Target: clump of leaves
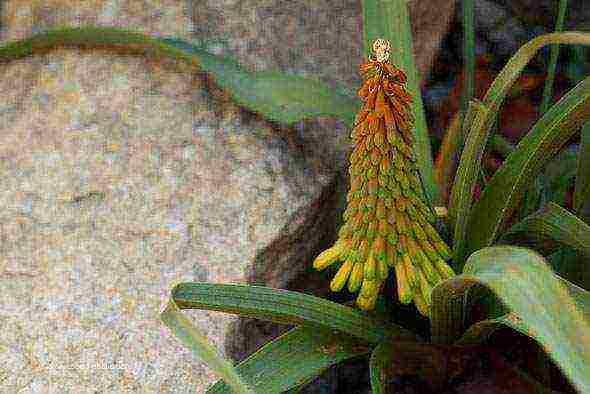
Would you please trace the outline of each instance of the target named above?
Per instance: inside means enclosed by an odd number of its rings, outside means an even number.
[[[481,379],[493,377],[493,383],[512,392],[549,392],[555,385],[546,365],[549,358],[577,391],[590,393],[590,294],[582,278],[572,284],[572,272],[588,271],[585,265],[574,266],[590,256],[589,198],[590,192],[590,127],[584,127],[590,119],[590,77],[583,80],[542,115],[483,188],[479,200],[474,200],[474,190],[480,175],[482,157],[502,103],[525,66],[542,47],[553,44],[590,45],[589,33],[568,32],[543,35],[524,45],[503,68],[481,101],[471,99],[472,83],[466,83],[465,112],[458,127],[466,138],[451,193],[447,227],[452,228],[452,266],[459,275],[442,280],[432,291],[428,330],[421,329],[416,309],[413,317],[400,314],[401,305],[387,302],[391,295],[376,299],[377,311],[368,312],[301,293],[255,286],[182,282],[172,289],[170,303],[160,317],[175,335],[222,378],[207,392],[268,393],[294,392],[332,365],[355,357],[368,356],[373,393],[390,392],[400,375],[418,377],[421,392],[442,392],[454,382],[473,389]],[[309,117],[328,115],[340,118],[352,129],[354,116],[360,108],[358,100],[329,89],[325,84],[299,77],[266,72],[250,73],[232,60],[210,54],[202,48],[180,40],[151,37],[119,29],[88,27],[50,31],[0,47],[0,61],[8,61],[61,46],[118,48],[126,52],[168,56],[193,64],[211,75],[240,104],[268,118],[289,124]],[[363,2],[366,55],[374,39],[383,38],[390,41],[395,64],[407,73],[407,86],[414,98],[410,108],[414,116],[413,149],[428,200],[439,202],[427,130],[413,57],[407,3],[403,0],[367,0]],[[217,310],[296,326],[235,366],[223,359],[183,313],[182,309]],[[522,197],[540,172],[582,127],[582,136],[578,154],[574,208],[579,217],[555,203],[540,204],[541,199],[531,199],[534,212],[508,229],[511,214],[523,210]],[[494,346],[490,340],[503,329],[533,340],[547,354],[525,372],[508,362],[502,346]],[[471,1],[464,1],[468,42],[472,42]],[[465,380],[471,374],[477,379]]]

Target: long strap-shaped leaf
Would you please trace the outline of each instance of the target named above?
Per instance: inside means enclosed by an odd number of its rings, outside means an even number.
[[[568,246],[583,253],[590,258],[590,226],[568,211],[556,204],[550,202],[546,206],[536,213],[527,217],[520,222],[511,227],[509,231],[504,234],[502,240],[508,240],[516,238],[523,238],[541,244],[547,240],[553,241],[565,246]]]
[[[95,26],[78,28],[61,28],[40,33],[24,40],[10,42],[0,47],[0,62],[6,62],[32,55],[44,53],[59,47],[70,47],[92,49],[107,49],[142,55],[166,56],[194,65],[214,76],[217,84],[231,93],[233,99],[239,104],[269,119],[292,124],[302,119],[326,115],[336,117],[342,120],[350,127],[359,105],[358,101],[330,87],[324,83],[293,75],[285,75],[274,72],[249,72],[232,59],[211,54],[203,49],[178,39],[153,37],[139,33],[117,28]]]
[[[242,394],[254,394],[254,392],[243,380],[231,363],[221,357],[215,348],[211,345],[207,339],[191,322],[188,318],[183,315],[175,304],[171,302],[161,315],[161,319],[172,331],[181,342],[210,367],[216,373],[227,382],[228,386],[232,388],[235,393]]]
[[[369,317],[361,311],[317,297],[296,292],[257,286],[228,284],[192,283],[182,283],[175,286],[172,291],[171,303],[175,303],[181,309],[199,309],[221,311],[280,323],[307,326],[339,331],[344,335],[349,335],[370,343],[378,343],[385,340],[416,340],[416,335],[410,331],[398,326]]]
[[[497,330],[505,326],[509,327],[527,336],[531,336],[534,339],[525,321],[521,320],[514,312],[509,312],[498,317],[488,319],[478,322],[470,327],[455,344],[475,344],[483,342],[487,339]],[[559,281],[566,287],[570,295],[584,316],[590,317],[590,293],[578,286],[558,276]]]
[[[577,132],[580,126],[590,119],[590,78],[587,78],[573,89],[556,104],[536,123],[528,134],[521,140],[516,151],[512,153],[494,175],[485,188],[479,200],[472,209],[466,234],[466,246],[465,251],[459,258],[467,256],[474,251],[490,245],[494,242],[502,225],[505,221],[529,183],[541,170],[554,154],[558,152],[572,135]]]
[[[405,72],[408,78],[407,87],[413,98],[412,109],[415,118],[414,131],[414,148],[417,157],[418,165],[425,189],[430,201],[438,201],[438,193],[434,177],[434,169],[429,136],[420,88],[420,79],[414,60],[412,33],[407,0],[362,0],[363,14],[364,44],[364,52],[367,57],[371,54],[372,41],[381,38],[388,40],[391,45],[391,61]]]
[[[454,216],[470,216],[470,208],[473,200],[472,191],[477,181],[476,177],[466,178],[472,174],[479,174],[481,163],[481,158],[485,148],[492,125],[508,92],[521,73],[524,68],[542,47],[553,44],[590,45],[590,34],[579,32],[567,32],[563,33],[553,33],[537,37],[523,46],[519,50],[510,60],[495,79],[482,101],[483,107],[487,110],[477,122],[468,123],[469,129],[469,135],[473,133],[477,138],[471,139],[478,144],[471,148],[472,154],[461,157],[459,168],[455,182],[462,186],[453,189],[452,201],[462,201],[461,205],[455,204],[455,211]],[[460,247],[455,253],[456,263],[461,264],[467,255],[464,248]],[[463,246],[463,238],[453,240]],[[459,233],[465,237],[466,232],[460,229]],[[459,192],[462,196],[456,196]],[[472,169],[467,172],[466,168]],[[461,177],[460,173],[466,174]]]
[[[487,247],[473,254],[468,260],[463,274],[447,281],[435,288],[433,293],[432,326],[433,341],[440,343],[452,343],[461,337],[465,330],[464,321],[468,290],[483,286],[491,290],[495,295],[519,320],[529,335],[537,340],[575,386],[582,392],[590,392],[590,316],[587,309],[582,309],[579,304],[586,292],[555,275],[541,256],[529,249],[511,246]],[[456,320],[459,324],[447,324]]]
[[[581,138],[578,156],[578,160],[575,189],[573,198],[575,209],[582,218],[590,223],[590,121],[584,125],[581,134]]]
[[[250,385],[256,392],[272,394],[283,392],[302,385],[316,377],[330,366],[351,358],[367,354],[371,349],[365,342],[348,336],[340,335],[329,330],[305,327],[297,327],[284,334],[266,345],[236,366],[237,371]],[[206,392],[210,394],[231,393],[230,386],[222,381],[219,381]]]
[[[469,216],[473,199],[473,192],[479,175],[482,151],[481,147],[486,145],[487,132],[482,126],[488,116],[488,109],[480,102],[476,100],[472,100],[469,105],[464,124],[467,137],[452,189],[449,207],[449,220],[454,226],[454,241],[453,246],[456,262],[460,262],[465,248],[465,241]],[[472,132],[468,133],[467,132],[473,125]]]
[[[335,338],[340,337],[343,344],[350,345],[360,341],[364,343],[377,343],[394,340],[407,341],[419,340],[415,334],[403,328],[376,318],[370,318],[363,312],[313,296],[295,292],[256,286],[225,284],[193,283],[180,283],[173,288],[169,305],[162,314],[161,319],[185,345],[206,362],[217,372],[229,387],[241,393],[249,392],[241,376],[231,364],[221,358],[203,336],[186,317],[182,315],[181,309],[199,309],[221,311],[286,324],[295,324],[316,332],[329,335],[323,339],[307,335],[307,340],[317,344],[329,339],[330,345],[341,346],[340,342],[335,342]],[[284,343],[280,342],[262,350],[258,356],[253,355],[248,364],[241,365],[246,372],[244,376],[251,383],[258,387],[260,376],[250,376],[248,371],[255,369],[260,357],[265,359],[278,351],[284,350]],[[331,361],[360,352],[360,347],[353,352],[351,347],[345,347],[338,357],[321,359],[316,366],[300,371],[299,380],[307,378],[321,366],[327,367]],[[287,343],[293,340],[300,340],[311,331],[307,330],[293,335],[295,339],[287,339]],[[269,379],[276,379],[276,372],[271,369]]]

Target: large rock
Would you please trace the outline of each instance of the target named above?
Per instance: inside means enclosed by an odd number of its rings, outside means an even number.
[[[302,149],[296,134],[270,124],[236,107],[202,76],[182,64],[104,52],[61,50],[0,66],[0,94],[0,274],[0,392],[111,392],[201,392],[215,377],[167,331],[159,319],[172,286],[180,281],[247,282],[282,287],[298,274],[321,246],[319,237],[333,221],[330,211],[318,210],[334,194],[328,171]],[[30,34],[34,27],[65,23],[80,12],[93,22],[92,12],[111,21],[134,20],[148,33],[187,36],[190,24],[179,4],[166,5],[165,13],[154,17],[153,10],[120,5],[111,10],[109,3],[54,2],[44,7],[13,1],[4,6],[3,39],[19,38]],[[202,312],[189,314],[222,352],[229,342],[246,340],[236,329],[236,319],[229,315]]]
[[[104,52],[61,50],[0,66],[0,207],[0,318],[0,391],[49,392],[126,391],[155,392],[200,392],[216,378],[171,336],[158,319],[173,284],[183,281],[240,282],[311,291],[315,284],[295,280],[318,252],[332,241],[338,198],[346,188],[347,130],[338,122],[327,118],[303,122],[293,129],[281,128],[235,106],[204,76],[182,64]],[[212,51],[231,55],[253,70],[272,68],[340,84],[353,95],[359,82],[357,68],[361,59],[360,1],[171,1],[149,2],[100,0],[35,2],[12,0],[3,2],[1,40],[21,39],[35,32],[62,25],[94,25],[117,26],[148,33],[208,41]],[[187,312],[223,353],[238,360],[278,332],[276,327],[215,313]],[[413,6],[419,63],[425,74],[453,8],[453,0],[436,9]],[[221,45],[209,41],[221,38]]]

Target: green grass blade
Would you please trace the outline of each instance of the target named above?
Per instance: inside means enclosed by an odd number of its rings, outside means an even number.
[[[158,38],[122,29],[106,27],[83,27],[81,28],[61,28],[38,34],[24,40],[10,42],[0,47],[0,62],[5,62],[35,54],[40,54],[58,47],[67,47],[117,50],[140,55],[164,56],[179,60],[198,67],[212,75],[218,85],[229,91],[235,101],[249,110],[257,112],[267,119],[292,124],[302,119],[320,116],[334,116],[344,121],[348,126],[352,125],[355,114],[359,108],[359,101],[344,94],[338,89],[332,89],[327,84],[298,76],[285,75],[274,72],[249,72],[232,59],[212,54],[185,41],[173,38]]]
[[[332,365],[348,359],[361,356],[369,353],[371,349],[366,343],[348,336],[339,335],[329,330],[305,327],[297,327],[284,334],[261,348],[236,366],[237,371],[250,385],[256,392],[269,394],[280,393],[300,386],[313,379]],[[219,381],[206,392],[210,394],[231,393],[230,386],[223,381]]]
[[[198,357],[202,360],[232,388],[235,393],[244,394],[255,394],[243,380],[232,365],[226,360],[221,357],[203,334],[197,329],[194,326],[189,319],[184,316],[172,300],[161,315],[161,318],[164,323],[180,341]]]
[[[544,114],[550,106],[557,62],[559,54],[559,43],[551,47],[549,68],[548,69],[548,73],[543,92],[543,99],[540,108],[540,113]],[[556,23],[555,32],[561,32],[563,28],[567,6],[567,0],[560,0],[559,5],[558,17]]]
[[[590,226],[568,211],[558,205],[550,202],[542,209],[536,213],[527,217],[523,220],[513,226],[503,235],[502,240],[507,241],[518,239],[530,241],[532,246],[542,250],[547,241],[551,241],[563,246],[568,246],[575,250],[580,251],[590,258]]]
[[[387,394],[386,384],[386,380],[388,377],[388,371],[391,370],[393,362],[393,347],[388,343],[380,343],[372,352],[369,364],[370,372],[371,388],[373,394]]]
[[[581,134],[581,140],[578,155],[576,179],[575,189],[573,197],[574,207],[576,211],[582,218],[588,222],[590,222],[590,121],[584,125]]]
[[[172,300],[182,309],[197,309],[212,310],[230,313],[286,324],[298,325],[339,331],[370,343],[376,343],[386,340],[416,340],[416,335],[401,327],[374,318],[370,318],[358,310],[310,295],[285,290],[256,286],[228,284],[193,283],[182,283],[175,286],[172,291]]]
[[[579,306],[578,298],[587,298],[585,291],[579,288],[571,290],[572,285],[553,273],[542,256],[529,249],[510,246],[487,247],[473,254],[468,260],[463,274],[449,280],[436,287],[433,292],[432,323],[433,342],[442,343],[453,343],[465,333],[465,316],[470,292],[484,287],[492,291],[499,301],[510,310],[526,327],[528,335],[534,338],[545,350],[575,387],[582,392],[590,392],[590,315]],[[457,324],[450,326],[446,321],[460,318]]]
[[[497,330],[503,327],[509,327],[522,334],[531,337],[531,333],[526,323],[515,314],[510,312],[500,316],[483,320],[472,325],[467,330],[459,340],[454,343],[459,344],[475,344],[484,342]],[[566,287],[570,295],[584,316],[590,317],[590,292],[558,276],[558,278]]]
[[[473,192],[478,180],[481,167],[481,159],[485,145],[486,132],[482,125],[488,115],[488,110],[483,104],[475,100],[470,102],[469,109],[465,118],[466,120],[465,125],[471,129],[468,133],[466,131],[467,139],[461,157],[451,192],[449,207],[449,219],[454,228],[453,248],[455,256],[459,257],[463,255],[465,247],[465,243],[468,221],[473,201]],[[455,263],[460,263],[461,259],[455,258]],[[459,273],[461,267],[457,267]]]
[[[410,19],[406,0],[362,0],[365,57],[370,54],[373,40],[381,37],[391,42],[391,61],[406,72],[408,79],[407,86],[414,99],[412,107],[415,118],[415,132],[414,146],[418,161],[418,165],[423,181],[426,193],[430,201],[438,201],[438,193],[434,177],[433,162],[429,136],[420,88],[420,78],[415,64]]]
[[[462,3],[463,40],[464,64],[464,86],[461,104],[462,113],[465,114],[471,101],[474,97],[475,85],[475,38],[474,15],[474,7],[473,0],[463,0]]]
[[[590,78],[587,78],[575,87],[556,104],[535,124],[531,130],[520,142],[516,151],[512,153],[494,175],[481,195],[480,199],[473,207],[468,225],[465,251],[457,257],[462,260],[474,251],[490,245],[494,242],[502,225],[506,219],[531,180],[540,172],[543,167],[560,149],[582,124],[590,120]]]

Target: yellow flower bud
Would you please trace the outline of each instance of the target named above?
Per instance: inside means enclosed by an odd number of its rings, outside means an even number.
[[[350,260],[344,262],[331,282],[330,287],[332,291],[336,292],[341,290],[346,282],[351,271],[354,263]]]
[[[313,267],[317,270],[322,270],[329,266],[338,260],[341,252],[341,245],[334,245],[334,246],[324,251],[315,259],[313,263]]]

